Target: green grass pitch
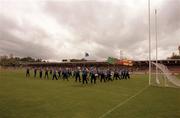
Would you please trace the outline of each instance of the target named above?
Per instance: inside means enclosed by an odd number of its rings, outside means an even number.
[[[75,83],[73,78],[70,79],[70,81],[56,80],[44,80],[29,78],[31,79],[25,79],[25,72],[21,70],[0,70],[0,118],[102,118],[100,117],[108,118],[180,118],[180,89],[170,88],[148,87],[148,76],[146,75],[132,75],[132,78],[129,80],[116,80],[112,82],[102,83],[98,81],[96,85],[91,85],[90,83],[87,85],[83,85],[79,83]],[[147,87],[146,89],[143,88]]]

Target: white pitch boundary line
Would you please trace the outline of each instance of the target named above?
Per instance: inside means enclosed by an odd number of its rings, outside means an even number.
[[[146,86],[146,87],[137,92],[136,94],[132,96],[120,103],[109,110],[100,116],[99,118],[103,118],[112,112],[116,109],[129,101],[135,97],[140,94],[150,86]]]

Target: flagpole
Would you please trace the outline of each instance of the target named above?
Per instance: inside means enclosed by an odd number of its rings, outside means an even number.
[[[148,12],[149,20],[148,18],[149,22],[149,85],[151,85],[151,33],[150,35],[151,31],[150,24],[151,26],[150,17],[150,0],[148,0]]]

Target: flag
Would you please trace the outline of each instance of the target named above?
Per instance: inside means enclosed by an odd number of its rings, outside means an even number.
[[[85,52],[85,57],[88,57],[89,55],[89,53]]]
[[[116,64],[118,60],[118,59],[112,57],[108,57],[107,62],[110,64]]]

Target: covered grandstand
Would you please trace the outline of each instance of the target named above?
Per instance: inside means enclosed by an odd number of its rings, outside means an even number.
[[[133,66],[127,66],[120,64],[110,64],[106,61],[86,61],[70,62],[43,62],[27,63],[22,63],[22,66],[26,66],[39,67],[74,67],[81,66],[79,67],[84,66],[89,67],[93,66],[100,67],[125,67],[130,68],[134,70],[141,71],[148,70],[148,66],[149,62],[148,60],[134,60],[133,62]],[[158,60],[158,63],[166,65],[171,71],[180,73],[180,59],[169,59],[167,60]],[[155,62],[155,60],[152,60],[152,62]]]

